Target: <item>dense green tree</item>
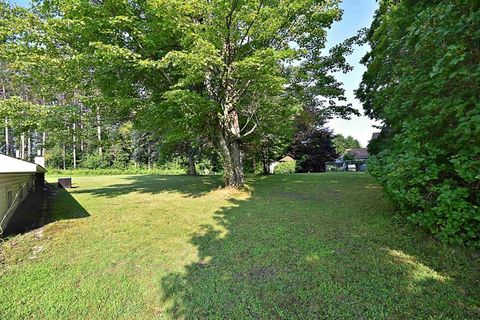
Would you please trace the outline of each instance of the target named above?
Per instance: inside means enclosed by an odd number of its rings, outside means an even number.
[[[474,0],[446,1],[397,1],[383,0],[380,5],[367,37],[372,50],[362,59],[368,68],[356,96],[364,103],[365,112],[372,118],[382,120],[384,124],[380,137],[376,139],[371,149],[375,154],[368,169],[384,184],[386,190],[403,211],[409,213],[412,221],[426,227],[443,240],[480,246],[480,69],[480,2]]]
[[[168,1],[116,1],[100,2],[67,0],[63,1],[39,0],[36,9],[55,35],[53,43],[64,47],[63,52],[75,52],[69,60],[78,61],[79,65],[92,76],[92,82],[103,94],[136,115],[152,108],[160,119],[159,124],[169,123],[179,128],[188,128],[189,136],[195,142],[206,135],[222,156],[226,184],[234,187],[243,185],[242,145],[247,137],[254,134],[274,113],[285,115],[287,121],[307,103],[325,111],[326,117],[335,114],[346,115],[353,110],[347,105],[335,103],[336,99],[345,100],[340,85],[330,74],[335,71],[349,71],[343,55],[348,52],[348,46],[338,46],[327,56],[322,55],[328,27],[341,16],[337,1],[287,0],[266,1],[262,0]],[[172,130],[161,128],[163,132],[177,134]],[[267,135],[258,135],[260,140]]]
[[[297,170],[300,172],[324,172],[326,167],[325,166],[326,162],[334,161],[338,156],[333,145],[333,133],[329,129],[320,127],[313,127],[311,128],[301,128],[296,134],[293,142],[291,146],[290,152],[297,162]]]
[[[321,172],[325,171],[325,163],[334,160],[338,156],[333,145],[333,132],[324,126],[325,120],[321,110],[311,106],[312,107],[305,107],[295,120],[295,132],[288,148],[288,152],[297,162],[297,170],[300,172]]]
[[[346,137],[341,134],[338,134],[334,136],[333,141],[334,146],[336,151],[339,155],[343,155],[347,149],[361,148],[360,142],[358,140],[351,136]]]
[[[265,164],[283,152],[295,129],[294,119],[301,110],[313,107],[325,119],[335,115],[346,116],[354,111],[345,101],[340,83],[331,74],[351,70],[344,57],[351,52],[353,38],[325,53],[326,30],[342,16],[337,1],[297,0],[266,0],[162,1],[125,0],[117,1],[59,0],[35,0],[31,9],[18,8],[1,1],[3,19],[0,28],[0,61],[12,71],[5,78],[12,89],[8,96],[18,96],[24,101],[41,105],[56,117],[48,117],[38,129],[42,133],[28,131],[27,136],[41,137],[41,146],[62,151],[62,166],[101,162],[117,166],[142,159],[150,165],[159,159],[158,150],[186,156],[192,173],[203,146],[214,147],[221,156],[226,185],[236,187],[243,185],[243,162],[246,158],[254,164],[259,159]],[[133,146],[127,148],[124,124],[131,121],[134,126],[130,131]],[[155,136],[156,142],[145,139],[135,139],[135,130],[139,137]],[[136,142],[148,148],[140,152]]]
[[[99,162],[89,161],[96,157],[101,160],[102,166],[117,166],[122,163],[127,165],[132,155],[126,144],[126,137],[123,130],[128,122],[128,113],[124,109],[130,107],[119,97],[113,99],[101,93],[100,87],[101,81],[92,75],[92,65],[80,56],[75,47],[71,46],[62,32],[62,23],[54,24],[41,9],[46,3],[37,2],[37,6],[31,10],[19,7],[0,1],[0,65],[0,113],[3,129],[1,134],[3,151],[12,154],[17,150],[22,158],[29,159],[38,152],[45,154],[49,167],[75,167],[87,162],[91,165]],[[91,159],[82,159],[87,156]]]

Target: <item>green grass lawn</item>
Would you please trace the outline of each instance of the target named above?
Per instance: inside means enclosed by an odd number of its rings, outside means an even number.
[[[365,174],[337,173],[258,177],[248,179],[248,191],[236,192],[220,189],[220,177],[154,176],[122,176],[74,177],[76,188],[59,194],[52,223],[38,230],[8,239],[4,245],[5,264],[0,269],[0,319],[147,319],[180,318],[239,319],[386,318],[390,319],[431,318],[480,319],[480,261],[474,251],[442,245],[407,223],[393,209],[374,179]]]

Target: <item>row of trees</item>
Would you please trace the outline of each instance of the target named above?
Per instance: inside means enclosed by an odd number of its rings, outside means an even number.
[[[86,168],[100,168],[111,167],[124,168],[130,165],[138,165],[153,166],[158,160],[158,140],[152,132],[143,132],[134,130],[131,121],[110,121],[100,118],[98,114],[93,114],[81,104],[62,105],[58,104],[45,105],[26,101],[17,95],[0,100],[0,115],[3,129],[0,135],[0,139],[2,147],[0,151],[8,155],[14,155],[26,160],[30,160],[37,155],[44,155],[50,168],[76,168],[80,166]]]
[[[368,69],[356,94],[363,103],[366,111],[371,117],[383,121],[384,125],[380,137],[370,144],[370,150],[375,156],[368,169],[384,184],[386,190],[404,212],[409,214],[412,221],[426,227],[441,238],[453,242],[480,246],[480,14],[480,2],[475,0],[445,1],[380,1],[380,7],[366,37],[372,49],[363,59]]]
[[[85,168],[92,169],[113,168],[124,169],[130,166],[141,167],[152,167],[156,165],[180,159],[188,168],[188,173],[192,175],[197,174],[196,168],[201,161],[205,172],[220,171],[221,167],[218,157],[207,141],[203,141],[203,145],[193,146],[188,143],[173,143],[151,132],[135,130],[131,121],[121,122],[117,125],[109,125],[104,122],[99,123],[97,117],[90,119],[88,113],[81,108],[73,106],[46,105],[23,102],[17,95],[0,101],[0,114],[4,122],[4,131],[0,134],[0,138],[3,143],[2,152],[13,155],[16,151],[19,158],[31,160],[36,154],[46,156],[49,168]],[[323,171],[325,162],[333,160],[350,148],[360,148],[359,141],[350,136],[346,137],[340,134],[335,135],[328,129],[321,127],[308,116],[308,121],[300,121],[300,116],[296,121],[296,128],[291,140],[285,140],[283,144],[275,144],[269,141],[264,145],[246,145],[253,153],[245,160],[249,162],[248,171],[255,172],[262,169],[266,174],[270,162],[285,153],[294,157],[299,165],[297,169],[301,172],[316,172]],[[261,163],[256,162],[261,158]]]
[[[5,138],[7,151],[12,137],[21,144],[20,151],[37,144],[51,151],[51,158],[61,159],[62,165],[76,166],[79,158],[84,163],[103,161],[106,154],[108,164],[132,162],[150,163],[158,158],[158,140],[165,156],[181,156],[188,160],[190,172],[194,173],[194,159],[218,154],[227,186],[237,187],[243,185],[244,162],[266,164],[287,150],[294,139],[301,143],[309,135],[304,132],[307,127],[312,134],[321,135],[325,121],[334,116],[346,117],[355,111],[346,101],[341,84],[331,75],[335,72],[348,72],[351,68],[344,60],[356,38],[352,38],[325,53],[326,30],[342,16],[337,1],[292,0],[166,1],[125,0],[113,1],[65,0],[38,0],[28,9],[12,6],[2,0],[0,6],[2,21],[0,25],[0,56],[3,99],[0,108],[1,116],[6,122]],[[325,132],[324,137],[331,140],[331,134]]]

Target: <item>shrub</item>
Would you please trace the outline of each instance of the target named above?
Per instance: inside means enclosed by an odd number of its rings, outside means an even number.
[[[296,161],[290,161],[286,162],[280,162],[275,168],[274,173],[277,174],[291,174],[296,172]]]
[[[205,158],[206,159],[201,159],[196,165],[196,169],[198,173],[202,175],[206,175],[214,173],[213,165],[212,164],[210,160]]]
[[[480,104],[478,98],[480,83],[480,70],[478,66],[480,32],[480,2],[472,0],[448,1],[381,1],[379,10],[367,37],[373,50],[365,59],[367,69],[357,95],[362,100],[367,114],[385,123],[382,133],[369,147],[374,156],[370,159],[369,170],[384,186],[386,191],[402,211],[408,214],[411,221],[428,229],[440,239],[453,243],[460,243],[480,247]]]
[[[90,154],[88,155],[87,155],[81,160],[80,165],[82,168],[89,169],[104,169],[109,168],[109,163],[108,159],[104,156],[100,156],[99,154]]]
[[[62,147],[56,145],[46,149],[45,160],[47,166],[55,168],[61,168],[63,167],[64,157]],[[68,149],[67,148],[67,153],[65,156],[65,165],[67,166],[71,166],[72,164],[72,159],[71,154],[70,154]]]

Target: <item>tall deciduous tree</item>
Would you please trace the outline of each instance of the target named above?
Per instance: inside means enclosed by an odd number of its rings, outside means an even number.
[[[56,44],[71,49],[80,64],[103,94],[130,108],[133,114],[152,108],[167,116],[169,121],[191,128],[193,140],[207,135],[222,156],[226,186],[237,187],[243,185],[242,143],[246,137],[256,132],[272,113],[288,114],[284,121],[293,121],[293,115],[306,104],[325,110],[325,114],[347,114],[353,110],[347,105],[334,103],[345,100],[340,85],[330,74],[335,71],[349,71],[343,55],[349,50],[338,46],[327,56],[322,55],[326,38],[326,29],[342,16],[337,1],[299,0],[242,0],[184,1],[179,0],[157,1],[66,1],[45,0],[38,2],[37,11],[42,14],[50,29],[54,31]]]
[[[295,120],[295,133],[289,148],[288,153],[293,156],[297,162],[297,170],[301,172],[320,172],[325,171],[325,163],[334,160],[337,154],[333,145],[333,135],[332,131],[324,127],[325,118],[322,112],[323,111],[311,106],[305,107]]]
[[[338,134],[334,136],[333,143],[336,151],[339,155],[343,155],[347,149],[361,148],[360,142],[358,140],[351,136],[346,137],[341,134]]]

